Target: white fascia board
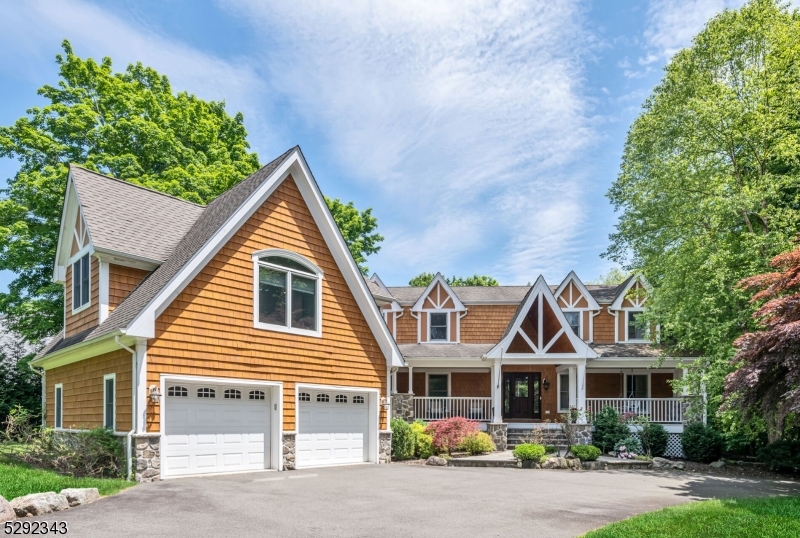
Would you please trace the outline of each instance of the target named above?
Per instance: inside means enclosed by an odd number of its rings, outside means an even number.
[[[123,252],[101,247],[94,246],[94,252],[98,259],[117,265],[141,269],[149,271],[153,271],[161,265],[162,261],[150,258],[128,254]]]
[[[273,173],[250,196],[210,239],[131,323],[126,331],[127,335],[149,338],[155,337],[155,320],[174,299],[217,253],[287,177],[292,176],[362,312],[390,366],[404,366],[403,359],[354,260],[332,217],[300,151],[295,149]]]
[[[619,295],[615,299],[612,303],[608,308],[610,310],[620,310],[622,307],[622,303],[625,299],[627,292],[634,286],[636,282],[640,282],[645,289],[649,292],[651,288],[649,284],[646,280],[643,275],[637,274],[632,278],[630,279],[628,283]]]
[[[491,367],[490,363],[481,360],[479,356],[474,358],[454,359],[430,358],[406,358],[407,365],[416,368],[473,368],[485,370]]]
[[[574,282],[583,296],[585,297],[589,305],[589,310],[600,310],[600,306],[573,270],[567,276],[558,287],[554,293],[554,297],[558,297],[566,288],[570,282]]]
[[[368,279],[370,280],[378,285],[381,289],[387,293],[387,295],[391,297],[391,294],[388,289],[380,278],[377,273],[373,273],[373,275]]]
[[[422,311],[425,299],[427,298],[429,294],[435,287],[437,283],[440,283],[454,302],[455,308],[452,310],[459,311],[467,310],[464,305],[441,274],[438,271],[437,273],[431,282],[426,288],[412,307],[412,311]]]
[[[504,355],[502,361],[503,365],[511,364],[524,365],[551,365],[555,364],[562,365],[583,365],[588,364],[587,359],[582,357],[568,356],[561,354],[556,354],[558,355],[539,357],[516,355]]]
[[[77,194],[77,189],[75,188],[71,170],[69,170],[63,204],[58,238],[56,255],[54,261],[52,280],[54,282],[62,282],[65,278],[65,274],[62,276],[58,266],[66,267],[73,235],[72,233],[67,233],[66,228],[68,227],[70,232],[74,228],[78,207],[80,204]],[[66,259],[62,258],[66,252]]]
[[[31,365],[37,367],[47,370],[76,362],[119,349],[119,347],[113,338],[122,334],[121,331],[115,331],[92,340],[73,345],[56,352],[34,359],[30,363]],[[134,343],[135,339],[127,339],[131,341],[126,343]]]
[[[672,358],[668,359],[650,358],[643,358],[639,357],[633,358],[611,357],[592,359],[587,365],[592,368],[620,368],[624,369],[631,368],[650,368],[657,364],[657,368],[677,368],[683,363],[683,359],[676,359]]]

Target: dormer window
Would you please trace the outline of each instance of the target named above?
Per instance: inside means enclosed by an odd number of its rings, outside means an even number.
[[[448,321],[447,323],[448,313],[430,313],[430,341],[448,341]]]
[[[90,275],[91,269],[90,254],[87,253],[75,261],[72,266],[72,284],[73,312],[80,310],[89,305],[90,301]]]
[[[255,256],[258,289],[255,299],[255,326],[259,328],[319,336],[321,321],[321,271],[300,256],[287,252],[286,255],[269,255]]]
[[[576,335],[580,336],[580,324],[581,312],[563,312],[566,319],[569,325],[572,329]]]
[[[637,320],[642,313],[641,311],[628,311],[627,316],[627,336],[628,340],[646,340],[645,328],[637,323]]]

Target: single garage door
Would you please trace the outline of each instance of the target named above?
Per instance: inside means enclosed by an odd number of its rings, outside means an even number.
[[[162,438],[162,461],[164,475],[168,477],[186,475],[256,470],[264,469],[269,466],[270,393],[268,388],[248,385],[171,382],[166,385],[165,406],[165,426]]]
[[[364,393],[320,390],[321,391],[301,390],[298,395],[298,431],[296,441],[297,467],[310,467],[364,462],[368,460],[369,430],[368,395]]]

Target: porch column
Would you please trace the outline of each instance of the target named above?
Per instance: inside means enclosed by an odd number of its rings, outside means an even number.
[[[577,407],[586,411],[586,363],[577,364]],[[585,414],[580,421],[582,423],[586,423]]]
[[[496,424],[502,422],[502,391],[500,386],[501,380],[501,367],[498,361],[493,361],[491,371],[491,391],[492,413],[492,418],[491,422]]]
[[[410,394],[414,394],[413,387],[413,367],[409,365],[408,368],[408,393]]]
[[[568,371],[569,381],[568,385],[569,393],[569,405],[578,407],[577,404],[577,368],[573,366],[574,367],[569,367]]]
[[[396,394],[397,392],[397,370],[395,369],[391,374],[391,394]]]

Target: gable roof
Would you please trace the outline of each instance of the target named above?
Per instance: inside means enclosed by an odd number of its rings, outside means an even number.
[[[411,310],[416,311],[424,309],[425,300],[430,298],[432,292],[439,287],[449,296],[447,298],[437,297],[436,300],[430,299],[430,301],[436,308],[443,308],[446,302],[451,298],[453,299],[452,310],[463,311],[467,309],[457,296],[441,274],[437,272],[435,276],[416,301]]]
[[[486,353],[486,357],[497,358],[509,353],[519,356],[525,355],[529,358],[578,358],[583,359],[596,357],[596,353],[581,339],[576,335],[569,325],[550,288],[541,275],[537,280],[517,309],[500,341]],[[512,351],[512,346],[521,348]],[[554,328],[552,322],[557,324]]]
[[[611,310],[617,310],[622,308],[622,304],[628,291],[638,283],[647,290],[649,289],[649,285],[641,274],[633,274],[626,279],[623,283],[619,285],[617,292],[612,303],[608,308]]]
[[[569,284],[570,282],[577,287],[582,296],[585,298],[588,304],[588,308],[592,310],[599,310],[600,307],[597,301],[578,277],[575,271],[571,271],[554,292],[554,296],[557,297],[562,294]]]
[[[381,316],[364,279],[331,216],[298,146],[295,146],[224,193],[210,203],[176,246],[166,261],[150,274],[116,307],[102,324],[70,338],[67,346],[62,338],[56,338],[39,354],[40,358],[55,351],[83,342],[109,335],[125,333],[130,336],[153,337],[155,319],[171,301],[255,210],[291,172],[304,198],[317,224],[382,350],[392,365],[403,365],[402,357]]]
[[[162,263],[167,260],[174,249],[204,211],[204,207],[166,194],[94,172],[75,165],[70,165],[69,173],[75,187],[94,248],[129,255]]]

